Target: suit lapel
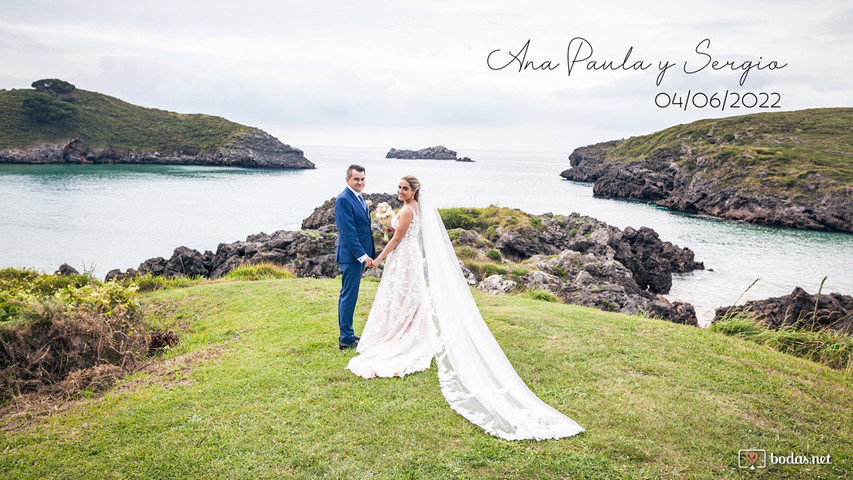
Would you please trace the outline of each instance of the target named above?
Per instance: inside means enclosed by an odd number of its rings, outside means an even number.
[[[358,211],[361,211],[363,215],[365,215],[369,222],[370,219],[368,211],[364,208],[354,192],[348,187],[344,189],[348,192],[350,200],[354,203],[355,207]]]

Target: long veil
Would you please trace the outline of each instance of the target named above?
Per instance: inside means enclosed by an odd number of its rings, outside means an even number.
[[[422,191],[420,195],[421,230],[427,273],[427,281],[433,304],[433,320],[435,325],[437,342],[435,355],[442,393],[452,408],[464,417],[491,434],[507,440],[534,439],[538,440],[568,437],[584,431],[577,423],[540,400],[525,384],[515,371],[483,320],[463,275],[454,250],[438,212]]]

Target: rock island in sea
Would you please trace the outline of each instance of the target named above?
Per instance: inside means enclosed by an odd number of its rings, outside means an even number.
[[[420,149],[416,151],[412,150],[398,150],[393,148],[386,154],[386,158],[401,159],[426,159],[453,160],[461,162],[473,162],[473,160],[467,156],[459,158],[456,151],[451,150],[443,146],[437,146]]]
[[[78,89],[73,85],[60,79],[45,79],[32,83],[33,89],[0,90],[0,163],[33,164],[145,164],[198,165],[278,169],[314,169],[315,165],[306,158],[301,150],[285,144],[266,132],[218,117],[200,114],[182,114],[137,106],[103,94]]]

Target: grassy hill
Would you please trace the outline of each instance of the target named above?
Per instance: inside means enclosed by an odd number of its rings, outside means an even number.
[[[628,162],[645,158],[661,148],[668,148],[677,153],[687,146],[693,155],[676,162],[694,172],[718,179],[723,186],[736,185],[742,190],[763,194],[781,195],[787,192],[792,196],[810,196],[818,187],[822,190],[841,190],[853,187],[853,108],[825,108],[782,112],[771,112],[716,119],[708,119],[676,126],[648,135],[634,137],[620,142],[605,152],[607,161]],[[687,164],[700,156],[718,160],[707,165]]]
[[[359,379],[343,368],[354,352],[337,350],[336,306],[339,280],[292,279],[251,282],[218,282],[145,294],[149,321],[160,324],[182,324],[186,330],[179,344],[165,357],[119,383],[102,396],[82,397],[46,409],[51,413],[29,419],[23,414],[0,431],[0,478],[431,478],[714,478],[845,478],[853,468],[853,378],[849,372],[838,371],[719,333],[660,321],[517,297],[474,294],[485,319],[521,377],[541,399],[579,422],[588,431],[566,440],[510,442],[491,437],[452,411],[441,395],[435,368],[401,379]],[[738,449],[760,448],[779,455],[831,455],[831,466],[775,465],[751,473],[738,467]],[[356,331],[361,330],[378,283],[365,280],[356,315]]]
[[[81,138],[94,148],[112,147],[119,152],[185,152],[191,154],[213,154],[223,145],[238,135],[259,130],[232,122],[220,117],[198,114],[180,114],[163,110],[140,107],[103,94],[77,89],[60,99],[51,99],[55,103],[67,107],[68,114],[64,118],[51,120],[34,118],[26,113],[24,105],[28,98],[42,96],[47,103],[47,95],[33,89],[0,90],[0,149],[23,149],[43,145],[63,145],[75,138]]]

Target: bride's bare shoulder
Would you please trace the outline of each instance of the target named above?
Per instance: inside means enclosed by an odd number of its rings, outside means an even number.
[[[420,213],[419,212],[420,207],[418,202],[416,201],[415,201],[411,203],[413,204],[407,205],[411,210],[412,210],[414,214],[419,216]]]

